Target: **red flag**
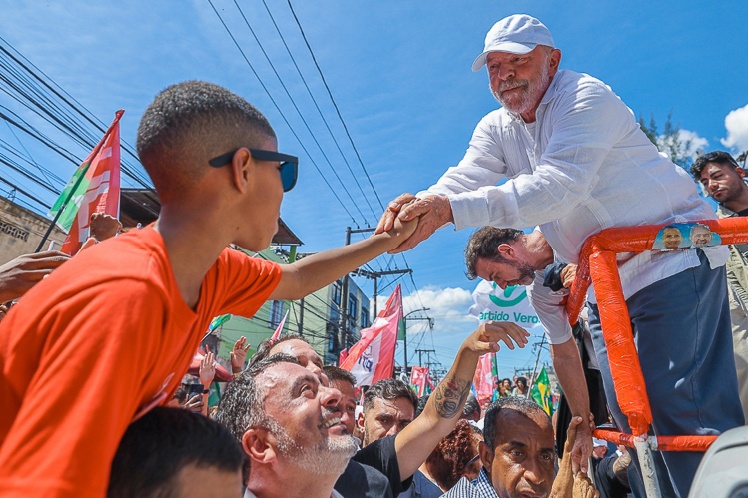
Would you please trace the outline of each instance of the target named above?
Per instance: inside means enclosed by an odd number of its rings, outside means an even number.
[[[391,377],[394,364],[394,355],[399,321],[402,317],[402,302],[400,285],[398,285],[388,300],[386,306],[378,315],[371,327],[361,330],[361,339],[351,347],[348,356],[340,367],[349,371],[357,378],[357,386],[370,385],[379,380]]]
[[[120,199],[120,142],[119,121],[124,112],[120,110],[116,114],[113,122],[102,139],[83,163],[88,165],[84,181],[87,185],[85,193],[80,199],[70,199],[78,205],[78,210],[67,237],[63,244],[61,251],[72,255],[76,253],[88,237],[90,218],[93,213],[104,213],[119,219]]]
[[[411,366],[411,373],[410,384],[416,391],[418,397],[423,396],[424,392],[427,382],[429,375],[429,367]]]
[[[278,326],[275,331],[271,337],[271,342],[273,342],[277,341],[280,337],[290,310],[287,310],[287,311],[283,318],[280,322]]]
[[[494,389],[494,381],[492,363],[492,357],[494,353],[487,353],[480,357],[473,380],[473,384],[477,400],[481,404],[486,401],[491,401]]]
[[[348,357],[349,351],[348,349],[344,349],[340,351],[340,352],[338,364],[340,365],[344,363],[345,359]]]

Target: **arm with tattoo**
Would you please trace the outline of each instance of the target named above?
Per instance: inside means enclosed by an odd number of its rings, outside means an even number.
[[[442,418],[453,418],[456,414],[460,414],[469,393],[470,387],[470,382],[466,382],[462,380],[457,380],[449,378],[445,378],[437,387],[432,395],[434,399],[434,406],[438,415]]]
[[[395,437],[395,444],[401,480],[405,479],[414,473],[440,441],[444,437],[455,427],[466,401],[480,356],[500,350],[499,341],[503,341],[508,349],[514,349],[516,345],[524,348],[529,335],[524,329],[512,323],[502,322],[487,322],[469,335],[461,345],[451,369],[435,389],[422,413]]]

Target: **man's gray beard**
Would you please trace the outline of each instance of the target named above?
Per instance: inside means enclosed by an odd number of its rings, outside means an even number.
[[[351,458],[359,448],[355,438],[351,435],[329,438],[312,448],[303,448],[278,424],[273,422],[269,428],[276,437],[277,441],[277,451],[289,462],[315,475],[328,475],[332,474],[339,475],[343,473]]]
[[[530,111],[545,91],[549,83],[550,79],[549,70],[545,63],[540,77],[535,80],[514,80],[502,83],[497,91],[494,91],[489,84],[489,89],[496,100],[505,108],[509,111],[515,114],[521,114]],[[523,85],[527,85],[519,102],[515,105],[509,105],[501,99],[500,92],[507,88],[512,88]]]

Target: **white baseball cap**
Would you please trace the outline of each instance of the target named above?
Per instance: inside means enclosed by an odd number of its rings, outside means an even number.
[[[555,48],[555,44],[548,28],[536,18],[525,14],[514,14],[503,19],[494,24],[487,34],[485,39],[484,50],[475,60],[472,65],[472,70],[477,71],[486,64],[487,54],[493,52],[506,52],[516,54],[525,54],[532,51],[538,44]]]
[[[607,442],[604,440],[596,438],[593,437],[593,447],[607,447]]]

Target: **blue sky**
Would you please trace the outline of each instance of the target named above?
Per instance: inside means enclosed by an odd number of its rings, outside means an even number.
[[[733,152],[748,149],[748,108],[745,24],[748,9],[743,2],[647,1],[609,2],[594,1],[458,2],[355,2],[339,0],[291,1],[378,195],[383,204],[402,192],[416,192],[431,185],[448,166],[458,163],[477,121],[498,105],[488,91],[485,72],[471,73],[470,63],[481,50],[485,33],[495,21],[514,12],[525,12],[540,18],[550,29],[563,55],[561,67],[592,74],[609,84],[637,116],[654,116],[661,127],[669,113],[692,141],[706,150],[731,146]],[[208,0],[172,2],[69,2],[6,2],[0,20],[0,35],[101,120],[109,123],[117,109],[125,108],[121,138],[132,145],[139,117],[154,95],[166,85],[191,78],[217,82],[244,96],[266,114],[278,133],[280,151],[301,156],[300,184],[285,199],[281,216],[313,252],[343,244],[346,226],[372,227],[381,210],[337,116],[285,0],[266,1],[351,168],[345,163],[312,102],[261,0],[246,0],[239,4],[331,164],[327,163],[280,84],[232,0],[212,0],[309,154],[305,153],[219,21]],[[406,298],[406,311],[428,305],[435,320],[434,335],[413,334],[414,345],[436,349],[441,362],[448,366],[463,337],[472,330],[474,323],[465,318],[474,282],[465,279],[461,251],[470,232],[445,229],[406,255],[420,294]],[[18,136],[32,157],[67,180],[76,167],[51,154],[31,139]],[[499,366],[507,370],[533,364],[531,352],[502,354]],[[376,268],[404,267],[402,257],[378,259]],[[311,162],[315,162],[344,204],[337,201]],[[0,126],[0,138],[17,143],[6,126]],[[69,142],[69,149],[83,159],[88,151]],[[29,185],[28,189],[51,203],[54,197]],[[18,108],[4,93],[0,93],[0,104]],[[406,297],[415,290],[409,279],[404,279]],[[353,200],[345,192],[332,170],[338,174]],[[50,125],[38,121],[38,127],[46,132]],[[420,330],[424,322],[415,322],[413,332]],[[369,281],[359,283],[370,291]],[[21,185],[27,185],[2,170]]]

